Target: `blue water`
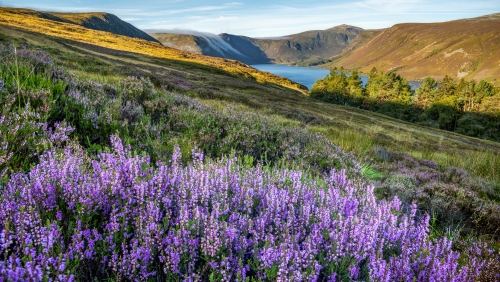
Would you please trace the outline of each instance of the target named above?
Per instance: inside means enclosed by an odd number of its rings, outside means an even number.
[[[306,86],[309,90],[316,81],[316,80],[324,78],[330,71],[326,69],[310,67],[302,67],[292,66],[277,64],[259,64],[251,66],[259,70],[268,72],[277,75],[282,76]],[[412,89],[416,89],[422,82],[410,81],[410,85]],[[365,86],[368,80],[367,76],[360,76],[363,86]]]
[[[260,64],[256,65],[250,65],[259,70],[268,72],[276,75],[285,77],[291,80],[299,83],[311,89],[316,80],[323,78],[331,71],[322,68],[304,67],[291,66],[278,64]]]

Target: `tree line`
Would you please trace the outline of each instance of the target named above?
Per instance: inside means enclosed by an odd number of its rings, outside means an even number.
[[[479,81],[462,79],[458,81],[449,76],[445,76],[442,80],[438,81],[431,77],[425,78],[422,83],[416,90],[412,90],[409,81],[395,72],[379,72],[375,67],[369,72],[367,84],[364,88],[358,71],[352,71],[349,75],[342,66],[341,68],[332,68],[330,74],[316,82],[311,89],[311,97],[330,103],[351,106],[380,113],[403,120],[481,138],[500,141],[500,91],[490,83],[484,80]]]

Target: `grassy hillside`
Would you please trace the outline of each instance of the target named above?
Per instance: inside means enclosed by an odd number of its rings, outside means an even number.
[[[73,24],[96,30],[111,32],[112,33],[137,38],[143,39],[154,42],[158,42],[157,40],[130,24],[121,20],[113,14],[105,13],[68,13],[46,12],[42,12],[26,9],[1,8],[3,11],[18,14],[22,14],[31,17],[38,17],[55,21]]]
[[[186,63],[193,63],[208,66],[233,75],[241,76],[256,80],[261,83],[270,83],[300,91],[302,86],[287,79],[270,74],[261,72],[257,70],[239,62],[225,59],[214,58],[196,54],[181,51],[173,48],[162,46],[158,43],[118,35],[102,31],[88,29],[77,25],[54,21],[42,18],[35,15],[26,14],[24,9],[6,9],[2,8],[0,11],[0,24],[46,35],[79,43],[90,44],[96,47],[108,48],[113,50],[129,52],[165,59],[170,59],[175,62]]]
[[[238,62],[185,53],[153,43],[49,21],[0,14],[0,41],[2,48],[0,133],[8,138],[1,141],[0,168],[9,167],[12,176],[1,180],[10,185],[0,187],[0,201],[5,208],[0,215],[19,244],[0,245],[0,266],[7,270],[37,265],[51,277],[65,279],[72,275],[81,280],[105,279],[176,280],[191,278],[204,280],[239,279],[245,275],[287,280],[300,276],[304,280],[337,276],[341,281],[386,279],[389,272],[400,280],[409,280],[417,274],[427,277],[440,274],[479,280],[497,279],[500,227],[500,144],[404,122],[378,114],[314,100],[285,85],[286,80],[258,72]],[[34,227],[22,225],[21,215],[46,237],[59,239],[49,244],[29,244],[31,238],[15,235],[32,234]],[[267,260],[265,254],[283,259],[294,253],[288,264],[278,264],[274,257]],[[313,259],[297,268],[297,263],[306,251]],[[416,265],[415,269],[401,274],[397,265]],[[342,251],[340,255],[327,253],[333,246]],[[21,78],[12,75],[20,64]],[[380,244],[380,251],[367,242]],[[29,176],[15,173],[30,170]],[[331,261],[324,259],[329,256],[338,258]]]
[[[381,32],[373,38],[336,61],[333,66],[343,66],[349,69],[358,69],[364,72],[368,72],[374,67],[384,71],[397,70],[399,74],[411,80],[418,80],[431,76],[437,79],[441,79],[446,75],[450,75],[455,78],[479,79],[487,79],[498,84],[500,76],[500,22],[494,17],[489,20],[468,21],[422,24],[398,24]]]

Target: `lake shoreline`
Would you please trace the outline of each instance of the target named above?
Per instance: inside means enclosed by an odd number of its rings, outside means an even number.
[[[316,81],[323,78],[330,73],[330,70],[322,68],[316,67],[309,67],[297,66],[282,64],[256,64],[250,66],[256,69],[274,74],[280,76],[285,77],[293,81],[301,84],[305,86],[310,90]],[[408,81],[413,91],[423,82],[419,81]],[[368,80],[368,75],[359,75],[361,79],[364,88]]]

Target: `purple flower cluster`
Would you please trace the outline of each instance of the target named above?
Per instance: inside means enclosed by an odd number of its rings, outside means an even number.
[[[79,147],[69,147],[61,154],[48,150],[37,166],[27,174],[15,174],[0,192],[0,278],[11,280],[55,280],[88,279],[112,277],[118,280],[185,280],[243,281],[248,278],[282,281],[352,280],[399,281],[469,281],[477,277],[483,263],[474,261],[459,267],[459,254],[451,250],[451,242],[445,238],[434,241],[429,238],[429,221],[427,217],[415,219],[416,206],[406,213],[397,197],[391,201],[376,201],[371,187],[347,178],[344,171],[332,171],[327,177],[313,177],[302,171],[272,169],[263,167],[243,168],[236,159],[224,159],[214,162],[204,160],[199,152],[191,165],[182,166],[180,152],[177,147],[170,163],[152,166],[147,156],[134,155],[114,135],[111,140],[113,152],[100,154],[96,160],[89,159]]]
[[[21,110],[10,112],[8,110],[12,101],[1,106],[5,109],[4,113],[0,113],[0,177],[4,176],[10,166],[15,164],[21,162],[22,158],[31,158],[35,157],[40,153],[49,148],[56,147],[60,147],[69,139],[68,137],[74,129],[65,122],[55,124],[53,128],[36,112],[31,110],[29,103]],[[10,160],[15,156],[23,155],[17,158],[17,160]]]

